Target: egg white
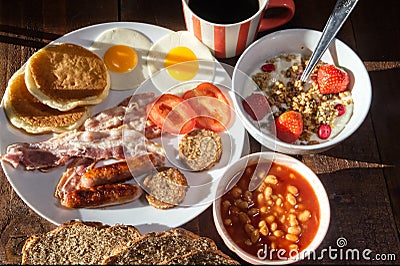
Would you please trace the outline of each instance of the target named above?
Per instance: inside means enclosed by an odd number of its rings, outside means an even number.
[[[177,31],[166,35],[160,39],[150,48],[147,61],[148,69],[151,75],[151,79],[156,87],[162,92],[164,92],[173,87],[183,82],[181,80],[177,80],[171,76],[165,67],[165,59],[169,52],[174,48],[181,46],[189,48],[195,55],[198,61],[198,71],[191,80],[185,80],[193,85],[193,81],[211,81],[213,80],[215,73],[215,65],[214,58],[208,47],[199,41],[194,35],[187,31]],[[183,67],[185,63],[180,63]]]
[[[137,88],[141,83],[150,77],[147,66],[147,57],[149,50],[153,44],[151,40],[143,34],[135,30],[124,28],[112,28],[114,29],[107,30],[101,33],[94,41],[90,49],[104,60],[104,55],[109,48],[115,45],[125,45],[134,49],[138,57],[138,61],[136,67],[131,71],[124,73],[119,73],[109,70],[111,81],[111,90],[128,90]]]

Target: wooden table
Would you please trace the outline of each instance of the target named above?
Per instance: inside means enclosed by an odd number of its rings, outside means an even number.
[[[347,240],[347,249],[371,250],[371,260],[363,259],[335,259],[327,254],[318,260],[306,260],[301,263],[314,264],[345,264],[400,263],[400,147],[399,143],[400,129],[400,88],[400,18],[398,14],[400,1],[396,0],[377,1],[361,0],[337,36],[356,51],[368,69],[373,89],[373,98],[370,112],[363,124],[352,136],[336,147],[324,153],[296,157],[315,170],[326,188],[331,206],[331,222],[329,230],[319,249],[338,248],[337,241],[341,236]],[[141,22],[158,25],[175,31],[185,29],[180,0],[133,0],[107,1],[71,0],[15,1],[0,0],[0,97],[4,94],[8,79],[34,52],[56,38],[73,30],[99,23],[121,21]],[[0,264],[20,263],[22,246],[26,238],[31,234],[45,232],[56,227],[35,213],[22,201],[11,187],[2,171],[0,171]],[[298,28],[322,30],[336,0],[295,0],[296,14],[289,23],[277,29]],[[211,208],[208,208],[205,212],[182,226],[200,235],[213,238],[222,250],[233,257],[239,259],[236,255],[229,251],[218,234],[213,223]],[[251,152],[260,150],[259,144],[251,138]],[[233,66],[238,58],[220,60]],[[381,260],[372,260],[376,255],[380,255]]]

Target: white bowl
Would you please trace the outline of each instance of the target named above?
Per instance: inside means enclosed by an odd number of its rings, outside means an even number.
[[[283,142],[276,138],[275,130],[271,130],[271,133],[262,132],[249,117],[244,110],[242,104],[242,100],[254,92],[254,87],[248,86],[251,74],[264,63],[266,59],[271,59],[281,54],[298,53],[309,56],[316,46],[321,35],[321,32],[307,29],[289,29],[272,33],[261,38],[248,47],[243,53],[238,60],[233,73],[232,86],[237,96],[233,100],[239,116],[248,132],[259,142],[266,147],[272,150],[290,154],[302,154],[322,152],[331,148],[344,140],[354,133],[360,127],[367,115],[371,104],[372,92],[370,80],[368,73],[363,63],[354,51],[341,41],[337,39],[333,40],[330,46],[321,59],[322,61],[333,64],[334,63],[344,67],[350,70],[350,84],[354,105],[353,114],[348,123],[341,132],[327,141],[318,144],[308,145],[298,145]]]
[[[311,256],[322,242],[328,230],[330,219],[330,207],[328,197],[323,185],[313,171],[300,161],[288,155],[271,152],[259,152],[246,155],[231,165],[222,176],[217,187],[217,192],[216,199],[213,203],[213,213],[214,223],[219,234],[228,248],[237,254],[241,258],[247,262],[252,264],[277,265],[289,264]],[[294,170],[306,179],[313,189],[318,200],[320,216],[319,225],[316,233],[310,244],[301,251],[290,258],[279,260],[270,260],[249,254],[238,246],[229,235],[223,223],[221,216],[221,196],[228,190],[238,181],[240,177],[239,173],[248,165],[258,162],[258,160],[265,161],[272,161],[285,166]]]

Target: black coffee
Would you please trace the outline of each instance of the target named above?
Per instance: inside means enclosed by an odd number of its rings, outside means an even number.
[[[188,5],[191,10],[198,16],[203,19],[213,23],[222,24],[230,24],[240,22],[249,18],[255,14],[259,9],[259,0],[189,0]]]

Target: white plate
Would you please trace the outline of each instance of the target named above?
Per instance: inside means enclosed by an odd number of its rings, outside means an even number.
[[[189,189],[186,201],[191,203],[166,210],[159,210],[148,205],[143,197],[131,203],[98,209],[68,209],[61,206],[53,196],[55,188],[66,167],[59,167],[47,173],[36,171],[27,171],[20,167],[15,169],[8,164],[2,162],[3,170],[12,186],[19,196],[23,199],[26,204],[42,217],[57,225],[72,219],[79,219],[89,221],[97,221],[112,225],[117,224],[129,224],[134,225],[143,233],[154,231],[160,231],[179,226],[189,221],[204,211],[212,202],[218,180],[231,162],[235,161],[247,152],[246,145],[247,136],[240,120],[235,117],[231,126],[221,137],[224,143],[231,147],[230,153],[224,152],[220,162],[209,171],[201,174],[188,173],[188,183],[195,187],[200,184],[206,184],[206,189],[192,194]],[[78,44],[89,48],[96,37],[105,30],[117,27],[123,27],[133,29],[141,32],[154,42],[165,35],[172,30],[148,24],[128,22],[115,22],[95,25],[77,30],[67,34],[53,42],[66,42]],[[0,111],[0,123],[2,127],[0,138],[0,153],[4,154],[8,145],[17,142],[32,142],[44,140],[50,138],[52,134],[33,136],[25,133],[13,127],[9,122],[2,107]],[[110,91],[108,98],[100,104],[94,108],[94,113],[112,107],[133,93],[133,91]],[[216,61],[216,73],[214,81],[230,88],[231,80],[229,75],[221,64]],[[144,85],[149,83],[145,81]]]

